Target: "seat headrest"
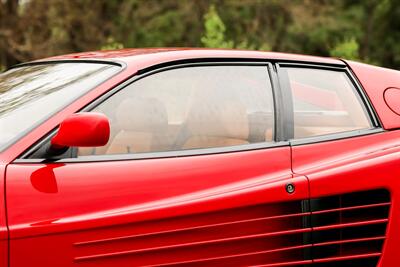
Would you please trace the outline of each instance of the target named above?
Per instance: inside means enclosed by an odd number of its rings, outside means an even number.
[[[167,128],[168,124],[168,117],[166,109],[163,103],[158,100],[154,98],[147,98],[134,97],[123,100],[117,108],[116,112],[116,116],[117,122],[120,128],[125,131],[146,132],[151,132],[155,133],[158,131],[163,131]]]

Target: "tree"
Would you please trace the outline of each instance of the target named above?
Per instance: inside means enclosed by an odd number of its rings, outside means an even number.
[[[101,46],[101,50],[112,50],[125,48],[123,44],[116,41],[114,41],[116,40],[112,37],[107,38],[107,39],[105,44]]]
[[[211,5],[208,11],[204,16],[205,33],[203,37],[201,37],[201,41],[204,46],[210,48],[233,48],[233,41],[229,40],[226,40],[225,34],[226,28],[223,22],[219,16],[216,10],[214,5]]]
[[[400,19],[400,7],[397,0],[322,0],[318,1],[302,0],[214,0],[189,1],[169,0],[98,0],[94,1],[80,0],[0,0],[0,66],[8,67],[17,63],[60,54],[103,49],[114,49],[124,47],[198,47],[258,49],[309,54],[323,56],[336,56],[356,59],[394,68],[400,68]]]
[[[334,57],[342,58],[350,60],[359,60],[359,45],[355,38],[351,38],[337,44],[330,52],[330,55]]]
[[[18,16],[19,0],[2,0],[0,3],[0,65],[5,67],[10,66],[17,63],[22,59],[20,56],[20,51],[16,45],[15,34],[18,29],[19,14]]]
[[[208,12],[204,16],[204,27],[205,31],[201,39],[202,44],[206,47],[211,48],[227,48],[248,49],[253,50],[257,49],[266,50],[270,50],[271,48],[269,44],[265,41],[261,42],[261,45],[259,46],[253,43],[249,42],[247,36],[243,36],[236,44],[233,40],[228,40],[225,34],[227,29],[223,21],[219,15],[214,5],[210,5]]]

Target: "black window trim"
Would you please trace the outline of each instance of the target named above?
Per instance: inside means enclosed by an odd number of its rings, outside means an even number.
[[[287,133],[286,140],[288,140],[291,146],[309,144],[337,140],[366,135],[384,132],[384,130],[381,126],[381,123],[377,114],[363,87],[354,74],[347,66],[336,66],[304,63],[284,62],[278,62],[276,66],[279,77],[280,85],[280,89],[285,92],[286,98],[283,99],[286,118],[286,122],[290,123],[292,127],[289,127],[290,130],[285,132]],[[294,139],[294,131],[290,131],[294,128],[294,115],[292,98],[292,94],[288,78],[283,73],[281,69],[285,67],[292,68],[300,68],[315,69],[335,71],[345,73],[349,79],[355,90],[363,108],[366,112],[369,119],[372,125],[372,128],[366,129],[361,129],[322,135],[299,138]]]
[[[7,69],[6,71],[9,70],[22,67],[33,66],[41,65],[54,64],[75,63],[81,63],[98,64],[113,65],[121,68],[121,71],[126,69],[127,68],[127,64],[125,62],[117,60],[94,59],[57,59],[51,60],[53,59],[50,59],[46,60],[41,60],[22,63],[14,65]]]
[[[17,159],[12,163],[81,163],[98,162],[121,161],[131,160],[152,159],[173,158],[193,156],[201,156],[221,154],[236,152],[242,152],[259,150],[289,146],[289,142],[261,142],[259,143],[247,144],[232,146],[209,148],[192,149],[172,151],[129,154],[101,155],[95,155],[75,157],[71,158],[55,159]]]
[[[211,66],[264,66],[269,78],[266,82],[271,82],[274,107],[274,141],[263,142],[233,146],[184,150],[130,154],[100,155],[95,155],[76,157],[76,149],[71,148],[69,153],[66,153],[72,157],[67,157],[51,159],[32,159],[28,157],[40,147],[49,142],[50,138],[57,132],[58,127],[54,129],[35,144],[14,161],[14,163],[29,163],[48,162],[61,163],[84,162],[113,161],[125,160],[146,159],[163,158],[189,156],[215,154],[263,149],[276,147],[289,146],[289,142],[282,140],[286,135],[283,129],[278,129],[277,125],[283,125],[277,121],[283,121],[282,113],[278,109],[282,107],[282,100],[276,70],[271,62],[267,60],[262,61],[249,59],[236,61],[232,60],[218,59],[220,60],[209,60],[190,62],[191,61],[179,62],[173,62],[169,65],[164,65],[159,68],[151,68],[146,71],[140,71],[132,77],[113,88],[90,103],[78,112],[86,112],[90,111],[117,93],[133,83],[144,78],[160,72],[181,68]]]
[[[222,66],[226,65],[239,66],[266,66],[270,79],[274,101],[274,141],[223,147],[207,148],[173,151],[130,154],[100,155],[86,156],[55,159],[33,159],[25,158],[39,147],[46,143],[56,132],[58,127],[49,132],[40,140],[33,145],[12,163],[72,163],[117,161],[147,159],[169,158],[191,156],[209,155],[236,152],[240,152],[272,148],[316,143],[344,139],[354,137],[380,133],[384,131],[374,109],[361,84],[356,77],[346,65],[321,63],[317,62],[292,61],[264,59],[238,58],[204,58],[200,59],[184,60],[173,61],[156,65],[145,69],[140,70],[130,78],[124,81],[96,99],[77,112],[85,112],[89,111],[110,97],[129,85],[147,76],[163,71],[185,67],[202,66]],[[296,67],[311,68],[332,70],[345,72],[356,89],[360,96],[374,126],[374,128],[351,131],[298,139],[289,138],[293,135],[293,114],[290,88],[284,85],[288,82],[280,74],[280,67]]]
[[[323,135],[306,137],[302,138],[289,140],[289,142],[290,146],[294,146],[305,145],[324,142],[329,141],[333,141],[351,138],[358,137],[360,137],[368,135],[377,134],[385,132],[385,130],[381,128],[372,128],[368,129],[364,129],[354,130]]]

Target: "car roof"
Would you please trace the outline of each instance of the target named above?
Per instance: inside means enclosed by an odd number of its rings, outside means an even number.
[[[139,69],[145,68],[155,64],[165,63],[170,61],[185,60],[197,58],[201,58],[205,59],[210,58],[216,59],[220,58],[239,59],[258,59],[288,61],[295,61],[307,63],[317,63],[335,65],[346,65],[343,61],[339,59],[296,54],[260,51],[240,50],[212,49],[198,48],[145,48],[143,49],[128,49],[86,52],[70,54],[52,57],[40,60],[39,61],[81,60],[99,60],[123,62],[129,65],[134,64]]]

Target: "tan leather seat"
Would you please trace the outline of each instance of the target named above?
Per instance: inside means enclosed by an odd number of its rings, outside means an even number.
[[[243,105],[237,102],[229,101],[224,101],[214,104],[210,103],[206,103],[194,106],[190,112],[187,121],[187,125],[190,135],[184,144],[182,148],[187,149],[204,148],[230,146],[248,144],[249,128],[246,109]]]
[[[116,110],[116,117],[120,132],[115,136],[107,150],[107,154],[139,153],[143,152],[164,151],[167,147],[167,140],[165,140],[164,136],[168,126],[167,112],[164,105],[158,100],[154,98],[130,98],[123,100]]]
[[[265,140],[266,142],[270,142],[273,141],[273,136],[274,138],[273,133],[273,128],[268,128],[265,132]]]

